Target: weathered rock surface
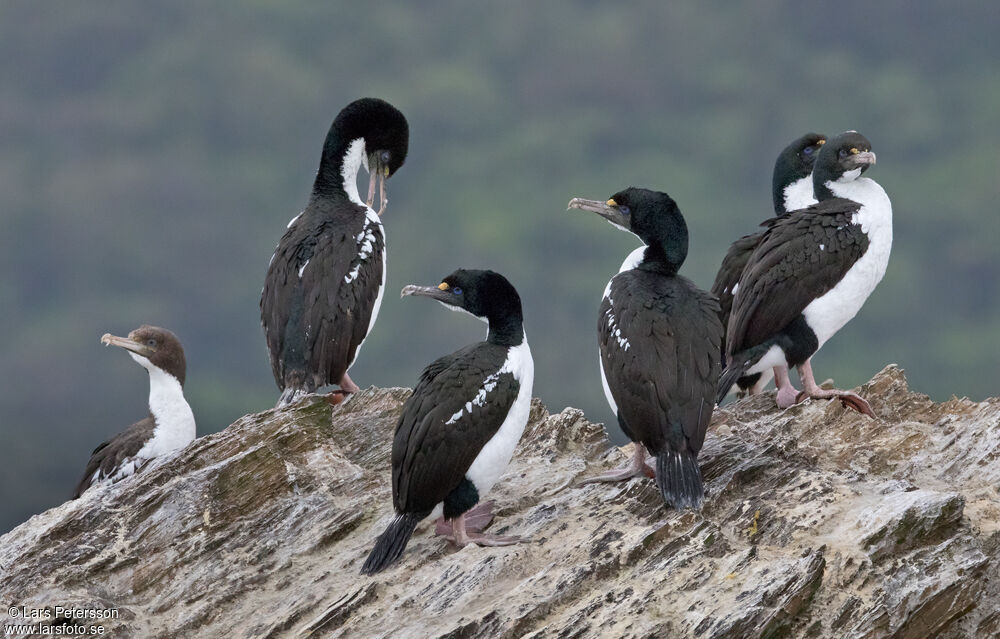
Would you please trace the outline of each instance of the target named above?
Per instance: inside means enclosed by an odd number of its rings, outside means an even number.
[[[626,453],[607,444],[603,429],[572,408],[550,416],[538,402],[510,469],[493,494],[499,509],[492,531],[531,535],[532,543],[512,547],[455,549],[430,533],[429,522],[418,529],[401,562],[372,579],[357,574],[374,539],[391,518],[389,440],[407,389],[367,390],[336,408],[314,397],[290,410],[247,416],[220,433],[200,439],[163,465],[32,518],[0,539],[0,603],[35,608],[62,606],[117,608],[121,618],[100,621],[113,637],[742,637],[957,638],[1000,637],[1000,399],[974,403],[960,398],[939,404],[908,390],[902,371],[891,365],[860,389],[879,416],[875,420],[847,411],[837,402],[811,402],[779,412],[770,393],[718,411],[701,457],[709,497],[702,513],[667,511],[652,481],[575,487],[579,478],[625,462]]]

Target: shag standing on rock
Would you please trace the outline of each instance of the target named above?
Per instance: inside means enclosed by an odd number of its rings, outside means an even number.
[[[105,334],[101,339],[102,344],[117,346],[126,349],[132,358],[147,370],[150,382],[149,403],[150,415],[94,449],[83,476],[76,488],[73,498],[79,498],[89,487],[103,483],[114,483],[139,471],[154,458],[170,454],[185,447],[195,439],[196,429],[194,416],[183,394],[186,366],[183,348],[175,335],[166,329],[144,325],[130,332],[127,338]]]
[[[665,502],[670,506],[700,508],[704,497],[701,474],[697,461],[714,408],[714,399],[721,366],[722,329],[717,300],[678,273],[689,251],[687,226],[674,200],[664,193],[630,187],[604,202],[573,198],[568,206],[597,213],[617,227],[636,234],[646,245],[640,262],[612,278],[605,289],[598,320],[601,373],[606,397],[624,433],[635,443],[635,453],[630,466],[582,482],[616,481],[644,475],[654,477]],[[646,463],[646,450],[656,458],[655,472]]]
[[[376,319],[385,283],[385,236],[380,217],[386,207],[385,182],[405,162],[408,146],[408,123],[398,109],[380,99],[364,98],[351,103],[338,114],[327,135],[312,194],[304,211],[290,222],[269,263],[260,304],[261,316],[275,381],[282,392],[277,405],[284,406],[324,385],[338,384],[343,394],[359,390],[347,374]],[[362,165],[370,172],[368,202],[360,200],[356,178]],[[379,185],[381,206],[378,214],[372,209],[377,181]]]
[[[825,134],[807,133],[789,144],[779,155],[775,163],[772,179],[772,194],[775,216],[780,217],[790,212],[808,207],[816,202],[813,191],[812,170],[819,151],[826,141]],[[720,302],[720,316],[725,330],[728,324],[734,295],[742,272],[754,249],[764,235],[763,230],[741,237],[732,244],[726,254],[711,290]],[[761,391],[774,374],[769,370],[736,380],[738,387],[752,395]]]
[[[814,169],[814,188],[818,204],[771,221],[741,276],[733,304],[726,349],[727,365],[719,386],[719,402],[737,378],[775,367],[779,407],[786,408],[805,398],[838,398],[847,406],[874,417],[870,404],[852,391],[821,389],[815,382],[809,358],[857,313],[886,272],[892,241],[891,201],[879,184],[860,175],[877,161],[868,139],[853,130],[836,137],[822,148]],[[800,394],[789,381],[788,367],[797,366],[805,389]]]
[[[480,533],[492,517],[488,502],[475,507],[504,471],[522,434],[528,418],[533,380],[533,362],[523,328],[521,302],[516,289],[502,276],[490,270],[457,270],[436,287],[406,286],[400,295],[430,296],[452,310],[465,311],[488,323],[488,338],[434,361],[425,369],[411,397],[406,401],[395,434],[392,450],[392,487],[395,518],[377,540],[361,571],[368,575],[381,571],[401,556],[418,522],[429,516],[442,518],[436,529],[460,546],[470,543],[493,546],[516,544],[522,539]]]

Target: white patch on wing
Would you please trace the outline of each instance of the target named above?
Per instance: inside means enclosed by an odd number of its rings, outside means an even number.
[[[617,325],[616,319],[613,312],[613,301],[609,294],[606,298],[608,299],[609,307],[605,314],[608,319],[608,327],[610,332],[616,339],[620,348],[626,351],[630,348],[630,344],[627,338],[622,336],[620,328]]]
[[[369,208],[366,217],[366,228],[369,223],[378,224],[378,229],[382,232],[383,243],[381,256],[382,260],[382,271],[378,291],[367,330],[365,336],[355,350],[354,356],[348,366],[348,371],[353,365],[362,347],[375,324],[380,308],[382,302],[386,280],[387,267],[385,247],[387,242],[384,228],[377,214]]]
[[[355,239],[358,253],[356,258],[357,263],[344,278],[344,283],[349,283],[356,279],[359,273],[361,265],[373,254],[376,237],[376,230],[381,231],[384,239],[384,229],[378,216],[372,209],[368,208],[366,214],[366,218],[362,230]]]
[[[817,203],[813,190],[813,177],[811,173],[809,175],[799,179],[786,186],[783,192],[784,204],[785,211],[789,212],[805,208]]]
[[[731,295],[735,296],[739,288],[739,284],[737,281],[737,283],[733,285],[732,291]]]
[[[521,437],[529,415],[533,380],[533,362],[526,336],[519,345],[508,348],[507,358],[499,373],[510,372],[519,383],[518,393],[504,421],[495,435],[489,440],[476,457],[465,476],[475,485],[481,499],[489,491],[505,470]]]
[[[307,265],[308,265],[310,261],[308,258],[301,266],[298,270],[298,276],[300,280],[303,276],[304,271]]]
[[[287,228],[291,228],[303,214],[301,211],[300,213],[291,219],[288,223],[286,227]]]
[[[827,186],[835,196],[858,202],[862,207],[852,216],[852,223],[859,225],[868,238],[869,246],[865,252],[830,291],[810,303],[803,312],[806,322],[816,334],[820,347],[855,316],[885,274],[891,250],[892,238],[892,219],[891,202],[882,187],[869,178],[859,178],[848,182],[827,182]]]

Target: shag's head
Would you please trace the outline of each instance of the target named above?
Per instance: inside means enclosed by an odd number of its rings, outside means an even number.
[[[348,188],[344,180],[354,180],[361,162],[370,172],[369,206],[374,193],[375,179],[379,180],[380,186],[384,190],[384,181],[393,175],[404,163],[408,150],[409,130],[407,120],[399,110],[387,102],[377,98],[361,98],[349,104],[340,111],[331,126],[325,141],[322,160],[316,186],[320,190]]]
[[[784,213],[785,195],[785,189],[802,179],[807,177],[812,173],[815,162],[821,149],[828,139],[824,134],[808,133],[795,140],[783,149],[777,159],[774,166],[772,182],[775,211],[778,215]]]
[[[459,269],[447,276],[436,286],[426,286],[408,285],[401,290],[401,297],[413,295],[429,297],[438,301],[450,310],[463,311],[489,323],[491,335],[495,333],[506,335],[509,339],[520,340],[521,336],[522,310],[520,297],[512,284],[503,276],[491,270],[473,270]]]
[[[631,187],[612,195],[606,202],[576,198],[572,198],[567,207],[594,212],[601,216],[618,228],[636,234],[652,251],[647,251],[647,258],[661,259],[676,272],[684,262],[688,248],[688,233],[685,221],[675,201],[665,193],[641,188]]]
[[[876,156],[868,139],[856,131],[848,131],[837,136],[827,142],[820,151],[814,169],[814,188],[818,199],[829,196],[829,190],[825,185],[829,182],[846,183],[857,179],[871,166],[876,163]]]
[[[176,378],[182,386],[185,380],[186,366],[184,351],[177,337],[169,330],[158,327],[143,325],[129,333],[127,337],[119,337],[107,333],[102,336],[101,344],[125,348],[134,360],[148,370],[155,366]]]

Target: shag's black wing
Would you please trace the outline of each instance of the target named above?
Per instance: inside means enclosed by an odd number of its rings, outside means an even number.
[[[279,243],[267,273],[261,299],[261,315],[275,380],[281,389],[298,378],[298,384],[312,388],[338,382],[354,359],[358,348],[367,335],[375,303],[383,282],[383,264],[384,236],[381,225],[366,217],[361,206],[343,203],[344,210],[326,214],[308,210],[292,224]]]
[[[135,456],[152,436],[155,428],[155,422],[152,415],[130,426],[124,431],[97,446],[94,450],[81,479],[78,483],[74,492],[73,499],[79,498],[90,486],[95,479],[95,473],[101,471],[96,478],[98,481],[114,475],[122,464]],[[140,471],[138,466],[134,472]]]
[[[782,330],[803,312],[810,303],[833,288],[868,248],[868,238],[859,225],[852,223],[851,218],[862,206],[858,203],[840,198],[833,198],[782,217],[769,220],[762,239],[753,253],[740,279],[729,322],[726,349],[727,354],[733,354],[762,343]]]
[[[712,412],[721,366],[722,327],[717,299],[681,276],[669,277],[637,269],[620,273],[613,278],[608,296],[601,302],[598,327],[601,361],[611,393],[618,407],[619,418],[624,420],[632,434],[654,454],[668,450],[698,452],[701,448]]]
[[[413,393],[406,403],[396,429],[392,452],[393,499],[397,512],[429,512],[458,486],[483,447],[498,431],[516,399],[520,385],[511,372],[499,372],[506,360],[508,348],[483,342],[471,345],[435,361],[425,369]]]
[[[738,283],[741,275],[753,251],[765,233],[761,231],[740,238],[731,244],[723,260],[710,292],[718,298],[720,306],[720,317],[724,330],[727,326],[734,298],[733,289]]]

